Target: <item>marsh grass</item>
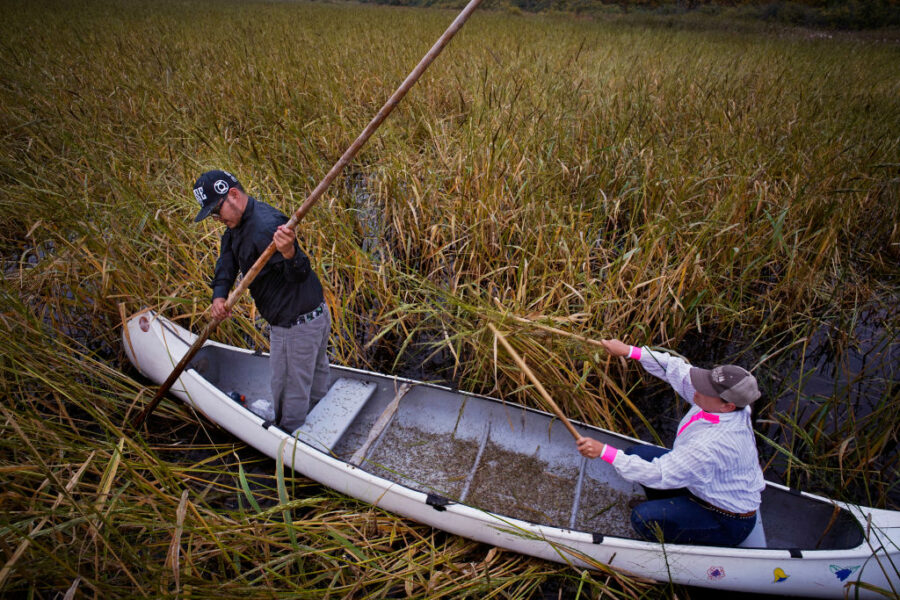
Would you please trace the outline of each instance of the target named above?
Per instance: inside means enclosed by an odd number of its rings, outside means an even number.
[[[860,345],[858,324],[875,307],[874,330],[883,347],[897,347],[900,240],[900,87],[897,46],[862,40],[653,27],[627,21],[582,21],[481,12],[470,22],[301,225],[304,247],[313,257],[334,313],[333,356],[337,363],[440,380],[536,406],[540,400],[510,359],[496,350],[485,323],[496,322],[569,417],[668,443],[665,418],[675,406],[648,393],[638,371],[574,340],[528,327],[510,316],[524,317],[590,337],[610,336],[679,349],[704,364],[734,360],[757,367],[767,397],[758,409],[760,444],[768,475],[842,499],[897,509],[897,365],[856,376],[845,359]],[[295,209],[453,17],[452,12],[363,6],[251,2],[5,3],[0,33],[0,103],[3,283],[0,295],[2,413],[0,523],[6,593],[50,597],[70,589],[98,597],[535,597],[557,587],[569,594],[653,597],[662,589],[604,571],[586,573],[495,550],[396,518],[287,474],[180,405],[165,402],[139,435],[125,426],[155,391],[126,364],[118,338],[123,314],[150,306],[196,331],[204,322],[219,233],[214,223],[193,224],[189,186],[201,170],[222,166],[236,173],[248,191],[290,212]],[[853,378],[882,378],[864,399],[852,384],[811,399],[784,374],[811,374],[803,350],[824,326],[835,363]],[[267,347],[253,304],[246,297],[214,337],[226,343]],[[196,24],[215,20],[215,35]]]

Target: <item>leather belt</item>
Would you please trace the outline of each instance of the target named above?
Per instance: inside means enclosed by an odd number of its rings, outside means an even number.
[[[311,311],[300,315],[294,320],[284,327],[288,328],[296,325],[300,325],[314,320],[323,314],[325,309],[325,303],[324,301]]]
[[[744,513],[737,513],[726,510],[716,506],[694,495],[695,500],[704,507],[728,516],[738,518],[749,518],[755,516],[757,511],[755,510]]]

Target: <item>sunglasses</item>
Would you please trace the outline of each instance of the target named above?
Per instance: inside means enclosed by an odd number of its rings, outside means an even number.
[[[210,215],[214,217],[219,217],[220,215],[221,209],[227,200],[227,195],[218,202],[214,208],[210,211]]]

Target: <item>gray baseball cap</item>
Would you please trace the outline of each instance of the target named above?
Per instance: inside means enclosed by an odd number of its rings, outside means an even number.
[[[695,389],[705,395],[719,398],[740,408],[746,407],[761,396],[755,377],[744,368],[734,365],[717,366],[710,370],[693,367],[689,370],[691,382]]]

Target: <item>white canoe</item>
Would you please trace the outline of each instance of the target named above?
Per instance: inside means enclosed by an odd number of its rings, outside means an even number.
[[[639,487],[622,479],[603,461],[582,459],[567,429],[550,414],[449,388],[332,365],[332,390],[311,412],[302,430],[293,438],[227,396],[232,390],[246,395],[248,401],[270,398],[268,356],[208,341],[172,388],[172,393],[239,439],[274,459],[280,451],[285,465],[321,484],[399,515],[464,537],[528,555],[585,568],[601,563],[636,576],[694,586],[787,596],[836,597],[882,597],[875,589],[895,594],[900,590],[900,512],[852,505],[768,483],[760,512],[763,524],[738,548],[653,543],[633,538],[627,501],[640,494]],[[126,352],[137,369],[154,382],[163,382],[197,336],[149,310],[133,315],[122,335]],[[576,422],[579,431],[621,448],[641,441]],[[410,389],[397,400],[405,384]]]

